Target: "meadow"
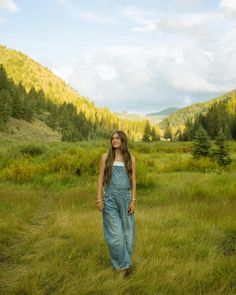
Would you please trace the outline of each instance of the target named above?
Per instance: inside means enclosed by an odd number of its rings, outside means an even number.
[[[236,142],[229,143],[233,162],[226,170],[222,170],[213,162],[207,159],[193,160],[191,154],[191,143],[174,143],[168,142],[146,143],[130,143],[130,150],[137,160],[137,199],[135,212],[136,228],[136,239],[133,260],[134,272],[126,280],[121,273],[114,273],[111,267],[109,254],[103,235],[101,213],[96,209],[95,202],[99,161],[101,154],[108,149],[107,141],[73,143],[1,143],[0,150],[0,294],[8,295],[78,295],[82,294],[91,295],[140,295],[236,295]]]

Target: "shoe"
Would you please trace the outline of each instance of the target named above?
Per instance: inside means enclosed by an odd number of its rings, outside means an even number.
[[[124,278],[128,278],[131,274],[132,272],[132,268],[130,267],[128,268],[127,268],[123,270],[124,274]]]

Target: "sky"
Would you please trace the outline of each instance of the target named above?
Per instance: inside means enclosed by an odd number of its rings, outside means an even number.
[[[106,107],[115,112],[122,111],[140,113],[148,113],[158,111],[168,107],[182,107],[198,102],[203,102],[236,88],[236,0],[118,0],[0,0],[0,44],[21,51],[45,66],[84,96],[95,103],[99,107]]]

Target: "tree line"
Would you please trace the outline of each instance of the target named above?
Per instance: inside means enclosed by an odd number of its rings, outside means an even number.
[[[85,140],[110,137],[111,131],[121,129],[125,131],[131,140],[138,140],[142,139],[146,121],[133,121],[126,119],[122,119],[112,114],[109,110],[105,108],[94,110],[93,104],[91,102],[91,108],[77,105],[73,103],[69,103],[65,102],[61,103],[55,102],[45,94],[43,90],[36,90],[33,86],[27,91],[22,82],[16,84],[12,79],[8,77],[6,71],[2,65],[0,67],[0,127],[3,132],[6,128],[6,124],[10,117],[21,119],[31,122],[36,118],[42,121],[52,129],[58,131],[62,134],[62,140],[67,141]],[[152,128],[152,139],[156,138],[155,129]]]
[[[44,93],[42,90],[36,91],[33,87],[27,92],[21,82],[16,85],[12,79],[8,78],[5,70],[1,64],[0,69],[0,127],[3,131],[10,117],[21,119],[32,122],[35,117],[41,120],[54,130],[59,131],[62,135],[62,140],[72,141],[81,140],[87,140],[92,133],[94,132],[97,126],[88,121],[82,112],[78,112],[75,106],[71,103],[65,103],[58,105],[46,98]]]
[[[227,97],[225,100],[217,102],[212,105],[207,112],[196,115],[194,119],[190,119],[185,123],[185,127],[183,132],[178,131],[178,140],[183,141],[192,141],[197,131],[200,127],[204,128],[211,140],[216,139],[216,138],[222,130],[227,140],[236,140],[236,97]]]

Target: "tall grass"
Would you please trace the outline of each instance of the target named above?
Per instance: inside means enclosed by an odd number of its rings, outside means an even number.
[[[105,145],[97,146],[85,144],[80,146],[73,144],[46,145],[42,153],[22,153],[22,146],[0,147],[1,154],[7,155],[1,173],[0,200],[0,294],[68,294],[72,295],[85,294],[134,294],[165,294],[174,295],[204,294],[229,295],[236,294],[236,222],[235,218],[236,206],[236,191],[234,161],[228,171],[214,172],[193,171],[189,163],[191,159],[189,152],[183,152],[184,145],[175,145],[176,152],[171,143],[148,145],[149,152],[142,153],[139,148],[132,144],[132,153],[137,157],[137,201],[135,213],[136,227],[136,238],[133,259],[134,271],[129,279],[124,279],[122,274],[112,272],[108,249],[103,236],[101,213],[95,209],[95,199],[97,179],[99,156],[106,149]],[[28,154],[24,165],[30,169],[32,165],[37,168],[32,178],[20,180],[4,176],[7,168],[11,172],[16,162],[23,161]],[[78,175],[74,167],[78,165],[79,159],[83,159],[85,168]],[[53,160],[61,162],[61,156],[65,161],[59,170],[52,168]],[[172,152],[165,152],[170,144]]]

